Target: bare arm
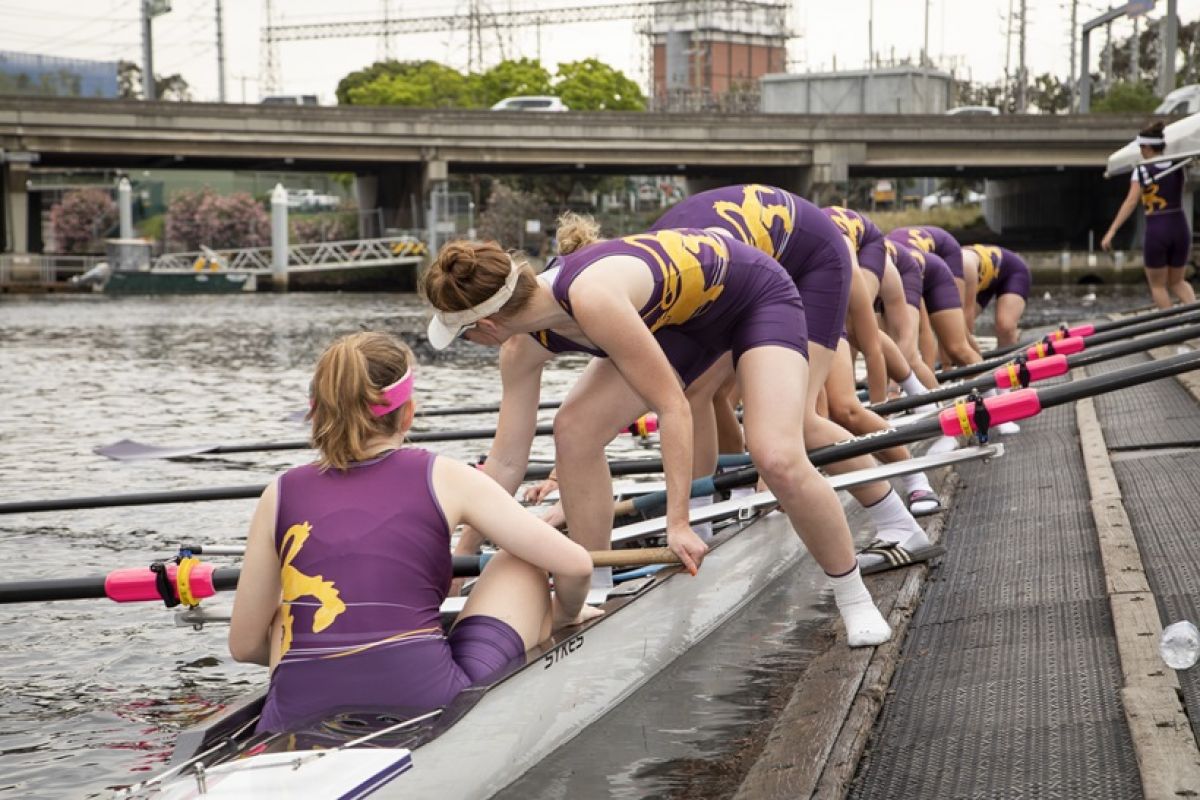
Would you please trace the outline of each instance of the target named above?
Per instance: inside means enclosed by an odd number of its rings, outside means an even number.
[[[274,535],[278,491],[277,486],[278,480],[273,480],[260,497],[252,519],[241,574],[235,596],[228,640],[231,655],[236,661],[269,665],[271,624],[279,610],[281,601],[280,564],[275,548]]]
[[[690,528],[688,507],[692,470],[692,443],[693,432],[690,406],[676,374],[665,354],[644,323],[624,289],[612,280],[612,273],[604,275],[598,270],[582,275],[572,287],[572,298],[576,320],[588,338],[605,351],[625,379],[658,417],[659,431],[667,489],[667,526],[668,540],[690,571],[695,572],[704,549],[699,547],[699,553],[681,552],[683,541],[701,543]]]
[[[554,575],[559,606],[564,616],[572,618],[578,614],[586,598],[592,572],[592,560],[585,549],[526,510],[498,483],[467,465],[449,458],[438,457],[432,473],[435,491],[450,526],[465,523],[509,553]]]
[[[1140,198],[1141,190],[1140,184],[1135,181],[1131,181],[1129,190],[1112,223],[1102,240],[1101,245],[1103,250],[1112,250],[1112,241],[1116,233],[1135,210]]]
[[[975,299],[978,292],[979,277],[977,265],[968,259],[963,259],[963,265],[965,288],[965,294],[963,306],[968,335],[974,347],[973,333],[976,319],[976,304]]]
[[[512,495],[523,481],[528,465],[529,454],[536,429],[543,365],[554,356],[530,337],[522,334],[509,339],[500,349],[500,365],[502,385],[502,400],[493,444],[481,471],[490,477]],[[478,551],[483,539],[472,527],[465,527],[455,547],[457,554],[470,554]]]
[[[846,322],[847,330],[852,342],[863,355],[867,369],[867,380],[870,399],[872,403],[881,403],[887,399],[887,367],[879,336],[878,326],[875,317],[873,300],[859,270],[855,268],[852,279],[849,308]]]

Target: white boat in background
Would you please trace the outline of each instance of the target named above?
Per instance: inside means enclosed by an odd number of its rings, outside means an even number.
[[[1181,119],[1166,126],[1164,132],[1166,147],[1163,155],[1149,160],[1142,159],[1139,146],[1135,142],[1131,142],[1115,152],[1108,158],[1105,176],[1110,177],[1131,172],[1135,168],[1144,164],[1173,160],[1192,158],[1200,155],[1200,112]]]

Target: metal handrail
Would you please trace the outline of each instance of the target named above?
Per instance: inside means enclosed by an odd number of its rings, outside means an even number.
[[[105,259],[99,256],[47,254],[0,254],[0,285],[35,284],[48,284],[58,282],[60,274],[82,274]]]
[[[427,247],[416,237],[404,235],[371,239],[334,241],[292,245],[288,247],[288,268],[303,267],[316,267],[355,264],[365,265],[416,262],[427,254]],[[163,254],[152,262],[151,270],[194,270],[198,261],[207,264],[216,259],[218,269],[239,272],[269,272],[272,268],[272,247],[204,250]]]

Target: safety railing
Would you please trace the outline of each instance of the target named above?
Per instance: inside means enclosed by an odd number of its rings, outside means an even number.
[[[54,254],[0,254],[0,286],[43,286],[64,283],[74,276],[82,274],[104,259],[99,256],[62,255]]]

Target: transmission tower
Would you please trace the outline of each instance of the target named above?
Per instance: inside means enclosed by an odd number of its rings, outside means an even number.
[[[264,0],[264,14],[265,22],[260,43],[260,95],[265,96],[279,92],[280,77],[279,72],[279,59],[276,51],[278,39],[273,35],[275,30],[272,0]]]

